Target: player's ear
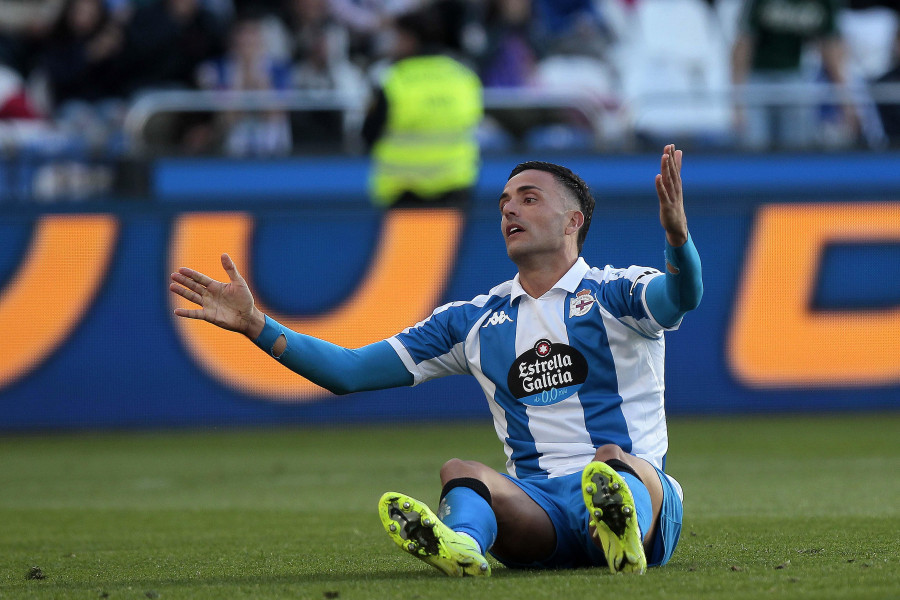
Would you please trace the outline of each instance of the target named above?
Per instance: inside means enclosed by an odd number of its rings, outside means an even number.
[[[571,210],[569,213],[569,220],[567,224],[565,234],[570,235],[576,233],[584,224],[585,219],[583,213],[579,210]]]

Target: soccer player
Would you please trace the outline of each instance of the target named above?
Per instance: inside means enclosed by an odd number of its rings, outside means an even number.
[[[469,301],[446,304],[421,323],[385,340],[352,351],[287,329],[257,309],[247,285],[226,253],[221,260],[230,282],[223,283],[185,267],[172,274],[170,289],[201,308],[174,310],[177,316],[204,320],[244,334],[287,367],[336,393],[418,384],[432,378],[456,373],[471,373],[482,386],[507,456],[507,474],[474,461],[451,459],[441,467],[442,493],[437,513],[417,499],[393,491],[383,495],[377,508],[388,535],[405,551],[452,576],[490,575],[487,552],[509,567],[552,568],[605,565],[613,572],[643,573],[647,567],[667,563],[680,536],[683,497],[680,485],[663,470],[668,445],[664,406],[664,332],[678,328],[684,314],[698,305],[702,294],[700,259],[688,232],[681,182],[682,151],[665,146],[656,185],[665,240],[666,273],[644,267],[592,269],[579,255],[592,218],[595,202],[583,180],[563,166],[529,161],[514,168],[499,198],[501,229],[509,256],[519,269],[516,277]]]

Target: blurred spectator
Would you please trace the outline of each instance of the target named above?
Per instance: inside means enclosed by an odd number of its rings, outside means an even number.
[[[151,88],[196,88],[196,69],[203,62],[222,55],[226,44],[225,28],[215,14],[205,8],[200,0],[162,0],[139,7],[134,13],[127,30],[126,60],[130,90],[135,91]]]
[[[54,105],[60,106],[71,100],[94,101],[111,97],[121,97],[124,91],[121,85],[121,64],[124,39],[121,26],[111,18],[103,0],[69,0],[50,37],[44,59],[48,82]]]
[[[713,10],[702,0],[642,0],[634,8],[631,18],[632,31],[622,34],[622,43],[615,54],[619,87],[612,79],[606,93],[614,98],[618,89],[623,109],[619,114],[633,134],[633,140],[638,146],[657,147],[661,140],[677,139],[681,145],[696,149],[717,149],[734,144],[732,108],[728,95],[730,77],[727,57],[728,49]]]
[[[343,91],[354,94],[365,94],[365,81],[361,71],[349,61],[349,39],[346,29],[338,24],[328,11],[327,0],[290,0],[289,5],[288,23],[291,37],[292,57],[295,66],[292,77],[292,83],[295,88],[307,90],[324,90]]]
[[[365,62],[369,62],[374,58],[378,58],[390,53],[391,39],[391,22],[399,15],[410,11],[422,4],[424,0],[327,0],[330,12],[341,26],[346,28],[350,36],[351,56],[362,56]]]
[[[531,85],[534,80],[536,65],[539,58],[539,44],[532,13],[531,0],[490,0],[487,5],[484,24],[486,37],[485,50],[480,59],[480,70],[482,81],[486,87],[522,87]]]
[[[363,135],[372,148],[373,166],[370,185],[373,202],[384,207],[428,203],[462,205],[467,203],[478,174],[479,153],[475,132],[483,114],[480,82],[476,74],[462,64],[442,53],[444,49],[433,45],[435,40],[445,39],[438,13],[422,10],[400,16],[395,23],[395,62],[387,71],[363,128]]]
[[[888,140],[877,105],[869,92],[869,84],[886,74],[891,68],[894,42],[900,29],[900,0],[848,0],[845,8],[840,12],[838,24],[847,50],[847,73],[857,110],[860,127],[860,137],[870,148],[881,148],[888,144]],[[831,121],[838,121],[836,107],[826,107],[833,117]]]
[[[848,52],[848,61],[853,73],[870,82],[888,72],[892,65],[894,42],[900,29],[900,0],[849,0],[846,9],[842,10],[839,19],[839,24]]]
[[[123,97],[125,91],[122,85],[122,64],[124,39],[122,27],[110,14],[103,0],[69,0],[54,28],[44,55],[43,65],[56,119],[63,131],[83,136],[91,148],[120,150],[123,139],[121,131],[125,108]]]
[[[335,92],[353,98],[365,98],[369,91],[365,78],[359,68],[350,61],[350,41],[347,29],[339,24],[330,13],[327,0],[288,0],[288,23],[293,63],[291,86],[297,90]],[[294,113],[291,119],[296,147],[303,149],[308,146],[335,149],[342,145],[344,138],[344,114],[338,111],[299,111]]]
[[[0,0],[0,64],[6,65],[26,76],[36,64],[36,60],[40,56],[39,48],[62,10],[65,0]]]
[[[599,135],[605,144],[650,130],[649,109],[640,114],[640,99],[675,81],[685,83],[691,93],[721,90],[695,82],[727,80],[727,67],[716,62],[716,80],[695,66],[697,53],[724,58],[728,35],[716,37],[716,47],[697,38],[683,9],[687,0],[307,0],[0,0],[0,62],[22,75],[33,95],[31,105],[54,119],[56,133],[72,133],[93,148],[121,148],[125,138],[121,128],[127,100],[143,90],[180,89],[336,91],[341,97],[366,98],[370,92],[364,69],[386,65],[386,87],[379,91],[363,133],[376,158],[398,152],[393,127],[415,127],[408,122],[395,123],[391,105],[405,103],[406,92],[387,92],[395,80],[407,86],[399,68],[409,54],[390,56],[397,43],[417,58],[445,53],[476,65],[484,86],[491,88],[534,88],[536,97],[545,92],[586,97],[588,112],[544,107],[493,112],[482,124],[494,126],[502,149],[517,141],[533,149],[592,149]],[[807,148],[830,137],[838,143],[870,139],[871,122],[880,120],[895,140],[900,136],[900,107],[867,102],[860,80],[900,81],[900,54],[889,65],[885,42],[897,29],[878,16],[900,9],[900,0],[690,0],[693,4],[714,6],[738,26],[731,52],[731,81],[751,94],[767,85],[796,86],[798,102],[781,94],[771,106],[737,103],[734,124],[747,148]],[[154,114],[146,129],[151,147],[166,139],[165,150],[208,151],[220,145],[233,155],[276,155],[296,151],[304,142],[318,151],[348,129],[346,114],[334,108],[321,110],[230,113],[221,119],[202,113]],[[675,17],[670,34],[646,36],[639,18],[651,4],[670,7],[662,32]],[[844,92],[836,106],[820,106],[808,85],[824,75]],[[725,96],[723,126],[730,135],[731,105]],[[651,45],[669,61],[647,59]],[[48,103],[39,85],[42,76],[47,83]],[[391,178],[376,169],[379,186]],[[666,121],[683,125],[688,119],[680,115]],[[237,14],[231,38],[227,24]],[[712,114],[694,102],[694,112]],[[673,43],[678,34],[691,42]],[[682,58],[690,48],[692,63]],[[697,139],[711,138],[705,129]]]
[[[754,104],[744,107],[739,104],[735,110],[736,128],[746,147],[757,150],[774,147],[794,149],[810,148],[816,141],[816,102],[806,91],[818,74],[805,69],[802,61],[805,48],[811,43],[817,43],[825,73],[830,81],[843,90],[840,115],[848,139],[854,138],[859,127],[856,113],[847,85],[845,50],[837,25],[837,16],[840,5],[839,0],[746,0],[741,17],[738,36],[732,51],[732,80],[735,85],[747,85],[749,91],[755,86],[777,84],[781,86],[781,99],[787,99],[788,103],[769,106]]]
[[[337,19],[341,23],[353,31],[368,33],[374,32],[389,24],[397,16],[411,10],[421,4],[422,0],[328,0],[330,11]]]
[[[22,78],[17,72],[6,66],[0,65],[0,122],[24,120],[28,121],[37,120],[42,117],[34,106],[25,89]]]
[[[36,109],[19,74],[10,68],[0,65],[0,150],[6,160],[4,167],[11,176],[6,188],[0,191],[0,200],[26,200],[49,201],[60,199],[77,199],[110,191],[112,183],[112,168],[103,164],[89,164],[85,156],[82,135],[69,135],[57,127]]]
[[[35,142],[39,143],[50,131],[49,125],[35,107],[26,90],[21,76],[14,70],[9,67],[0,65],[0,153],[5,155],[11,150],[16,151],[33,146]]]
[[[610,32],[604,22],[597,3],[592,0],[534,0],[533,5],[536,18],[543,31],[548,52],[555,54],[574,54],[594,56],[604,56],[610,43]]]
[[[198,65],[223,55],[226,44],[225,28],[216,15],[202,5],[201,0],[162,0],[140,6],[135,10],[126,32],[126,45],[124,62],[128,89],[135,93],[157,89],[197,89]],[[191,154],[206,151],[209,147],[212,118],[209,114],[195,113],[184,113],[177,115],[158,115],[147,124],[144,134],[151,146]]]
[[[223,58],[203,65],[200,77],[203,88],[231,91],[272,91],[288,89],[289,64],[270,54],[265,39],[262,15],[250,14],[239,17],[232,25],[228,52]],[[219,127],[224,130],[226,153],[232,156],[267,156],[288,155],[291,150],[291,133],[287,113],[282,110],[227,112],[221,115]]]
[[[877,105],[885,133],[893,146],[900,146],[900,95],[894,97],[892,102],[884,102]],[[877,83],[893,84],[900,87],[900,30],[898,30],[893,44],[891,68],[883,75],[877,79]],[[900,13],[900,6],[896,10]]]
[[[347,55],[347,29],[338,25],[330,14],[327,0],[285,0],[285,21],[288,31],[290,51],[292,61],[297,62],[302,60],[307,56],[313,53],[315,47],[320,46],[322,37],[334,37],[336,41],[326,44],[327,51]]]

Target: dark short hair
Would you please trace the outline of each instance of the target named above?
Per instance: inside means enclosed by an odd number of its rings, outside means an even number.
[[[592,216],[595,205],[595,201],[586,183],[577,175],[566,167],[552,163],[541,161],[527,161],[519,164],[511,171],[508,180],[520,173],[527,170],[537,170],[547,172],[553,175],[556,181],[573,196],[584,216],[584,222],[578,233],[577,241],[578,251],[580,255],[591,223]]]

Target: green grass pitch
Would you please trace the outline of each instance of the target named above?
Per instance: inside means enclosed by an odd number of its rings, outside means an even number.
[[[403,491],[434,504],[439,493],[438,468],[452,456],[477,459],[502,469],[503,452],[488,422],[443,425],[201,432],[0,436],[0,598],[169,598],[427,599],[580,598],[615,599],[900,598],[900,412],[887,414],[674,419],[670,423],[669,471],[682,482],[686,493],[684,536],[670,564],[643,577],[612,576],[604,569],[545,572],[511,571],[496,565],[492,579],[451,580],[397,550],[382,530],[374,507],[384,490]]]

